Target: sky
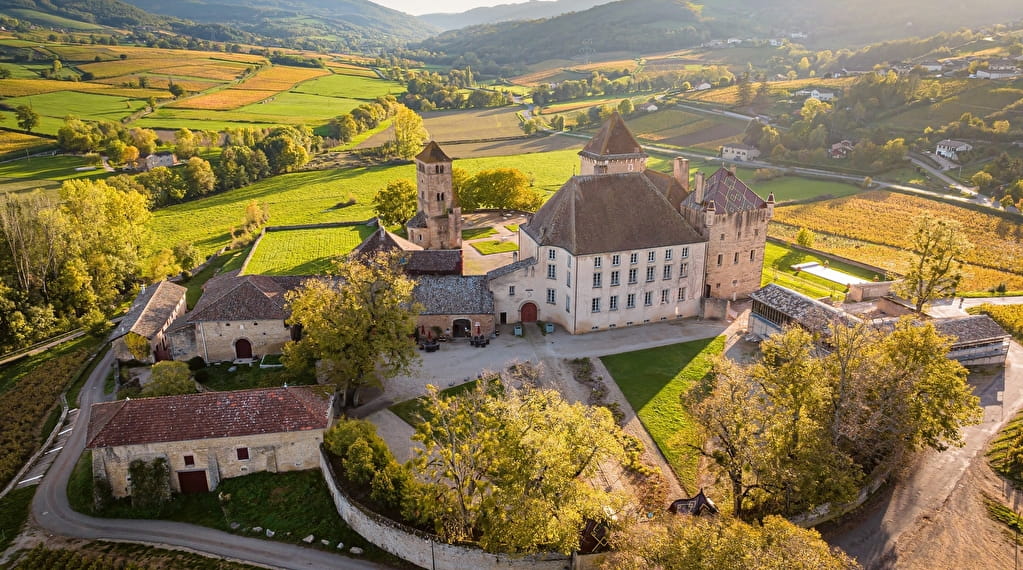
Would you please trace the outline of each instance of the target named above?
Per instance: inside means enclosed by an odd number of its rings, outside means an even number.
[[[418,15],[430,13],[454,13],[463,12],[479,6],[493,6],[501,4],[513,4],[520,3],[527,0],[436,0],[432,2],[425,2],[417,0],[370,0],[378,4],[414,15]]]

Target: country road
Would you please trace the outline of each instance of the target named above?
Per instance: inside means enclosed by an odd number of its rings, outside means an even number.
[[[81,393],[81,409],[74,426],[74,431],[38,488],[32,506],[32,517],[38,527],[49,533],[66,537],[143,543],[168,548],[181,548],[209,555],[273,568],[294,569],[311,569],[338,568],[364,570],[386,568],[378,564],[346,557],[324,551],[277,542],[239,536],[203,527],[167,521],[107,519],[93,518],[73,511],[68,504],[66,489],[70,475],[84,447],[92,403],[103,401],[103,380],[113,361],[112,352],[108,352],[90,376]]]
[[[934,550],[935,544],[917,544],[921,530],[942,513],[954,493],[970,492],[969,485],[959,485],[970,466],[983,459],[988,442],[1015,414],[1023,405],[1023,348],[1013,341],[1004,371],[987,378],[981,385],[976,385],[974,393],[981,398],[984,415],[980,424],[966,428],[963,433],[965,445],[942,452],[924,451],[903,477],[877,501],[869,502],[856,519],[825,533],[825,540],[855,557],[865,568],[872,569],[912,566],[913,560],[906,552]]]

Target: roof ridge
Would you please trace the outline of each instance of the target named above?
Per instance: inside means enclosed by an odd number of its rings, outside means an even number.
[[[87,434],[87,438],[86,447],[88,448],[112,420],[121,413],[126,403],[131,399],[116,400],[111,402],[102,402],[97,405],[112,408],[117,407],[116,411],[106,417],[105,420],[101,420],[101,425],[98,421],[94,431],[92,421],[97,416],[90,410],[91,415],[89,424],[86,426]]]

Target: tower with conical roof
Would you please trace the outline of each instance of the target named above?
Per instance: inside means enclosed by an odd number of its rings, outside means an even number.
[[[618,174],[632,172],[643,172],[646,167],[647,155],[627,127],[621,116],[615,111],[598,132],[579,153],[581,160],[580,175]]]
[[[413,243],[426,249],[461,249],[461,207],[452,187],[452,159],[447,156],[435,141],[431,141],[415,158],[417,173],[417,214],[406,224],[409,240]]]

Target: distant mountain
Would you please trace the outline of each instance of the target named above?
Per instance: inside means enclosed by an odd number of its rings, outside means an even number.
[[[160,26],[167,25],[169,21],[167,18],[156,16],[134,6],[118,0],[3,0],[0,4],[0,9],[21,9],[50,14],[77,21],[114,27],[127,28],[138,26]]]
[[[474,25],[523,20],[530,20],[555,17],[566,13],[586,10],[594,6],[606,3],[609,0],[531,0],[527,2],[515,4],[504,4],[491,7],[481,7],[458,13],[435,13],[420,15],[419,19],[441,30],[452,30]]]
[[[131,4],[150,12],[201,22],[227,24],[265,37],[295,40],[304,39],[323,46],[367,50],[425,38],[438,30],[410,15],[364,0],[127,0]]]

